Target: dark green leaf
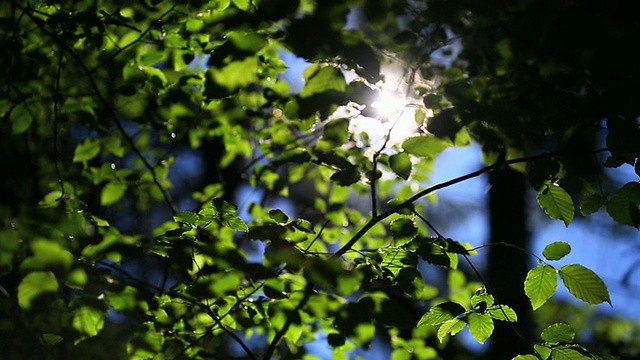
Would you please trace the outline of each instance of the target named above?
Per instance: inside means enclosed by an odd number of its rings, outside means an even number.
[[[405,180],[407,180],[411,174],[412,166],[409,155],[404,152],[399,152],[401,153],[394,154],[389,157],[389,162],[390,166],[394,173]]]
[[[282,210],[278,209],[271,209],[268,214],[270,218],[278,223],[283,224],[287,223],[289,219],[288,217]]]
[[[605,205],[606,201],[606,197],[598,194],[590,194],[584,196],[580,204],[581,214],[585,216],[589,215],[598,211],[601,207]]]
[[[349,139],[350,134],[349,129],[349,119],[345,118],[339,118],[331,120],[324,126],[323,131],[322,140],[326,141],[333,146],[340,146],[347,142]]]
[[[331,66],[326,66],[313,73],[307,80],[300,95],[303,98],[319,93],[327,91],[332,91],[345,92],[347,85],[342,73],[338,68]]]
[[[400,218],[391,222],[390,226],[394,241],[395,241],[397,246],[403,245],[404,243],[408,241],[412,238],[417,234],[417,229],[412,219],[406,218]]]
[[[621,224],[626,225],[633,226],[637,228],[640,226],[640,214],[637,207],[640,206],[640,183],[634,182],[629,182],[620,188],[607,203],[606,209],[609,215],[616,221]]]
[[[10,118],[12,122],[12,130],[13,134],[20,134],[28,130],[33,120],[32,116],[27,107],[24,103],[20,103],[11,111]]]

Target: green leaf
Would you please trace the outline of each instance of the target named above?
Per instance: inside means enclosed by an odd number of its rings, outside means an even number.
[[[302,98],[310,97],[312,95],[332,90],[332,91],[345,92],[347,85],[345,79],[340,69],[332,66],[326,66],[311,75],[305,84],[300,94]]]
[[[546,246],[543,251],[543,256],[548,260],[558,260],[569,254],[571,250],[571,246],[566,242],[558,241],[559,242],[554,242]]]
[[[119,201],[123,196],[126,192],[127,188],[127,185],[122,183],[109,182],[105,186],[102,191],[100,201],[101,205],[106,206],[113,204]]]
[[[325,141],[334,146],[341,146],[346,143],[349,139],[350,134],[349,129],[349,124],[350,122],[348,118],[339,118],[337,119],[332,119],[324,126],[323,131],[322,140]]]
[[[580,206],[580,210],[582,215],[586,216],[596,212],[603,206],[605,205],[606,201],[606,197],[599,194],[588,194],[590,195],[585,195],[581,201]]]
[[[409,155],[405,152],[400,152],[389,157],[390,166],[394,173],[403,179],[407,180],[411,174],[412,166]]]
[[[455,318],[447,321],[442,324],[439,328],[437,332],[437,337],[442,344],[448,335],[454,336],[463,329],[467,324],[463,320]]]
[[[552,184],[542,188],[538,194],[537,200],[539,205],[550,218],[563,220],[566,227],[571,223],[574,217],[575,211],[574,205],[570,195],[563,189],[557,185]]]
[[[12,130],[13,134],[20,134],[28,130],[33,120],[31,114],[27,108],[24,103],[20,103],[12,109],[10,116],[10,120],[12,121]]]
[[[331,180],[336,182],[337,185],[342,186],[348,186],[353,184],[359,181],[361,177],[360,173],[356,167],[351,166],[337,171],[330,177]]]
[[[544,305],[549,298],[555,293],[557,286],[557,274],[555,269],[548,265],[539,265],[529,271],[525,280],[525,293],[530,300],[534,311],[543,305]]]
[[[57,292],[58,288],[58,283],[55,276],[48,272],[37,271],[30,273],[24,277],[18,286],[17,296],[19,305],[22,309],[29,310],[32,306],[35,299],[44,294]]]
[[[467,322],[471,333],[476,340],[481,344],[483,344],[490,337],[493,332],[494,328],[494,323],[492,317],[488,314],[470,313],[467,318]]]
[[[249,229],[247,225],[239,216],[235,215],[223,214],[221,218],[221,221],[222,225],[236,231],[240,231],[247,232]]]
[[[458,316],[466,311],[464,307],[457,303],[449,302],[445,302],[432,307],[430,311],[424,314],[418,323],[417,327],[428,325],[438,325],[442,324],[447,321],[454,319]]]
[[[197,214],[192,212],[186,211],[180,211],[173,216],[174,221],[194,226],[200,220],[200,216]]]
[[[287,223],[289,219],[288,217],[282,210],[278,209],[271,209],[268,214],[270,218],[278,223],[283,224]]]
[[[449,146],[448,142],[431,135],[419,135],[417,136],[410,137],[403,142],[402,147],[406,152],[414,156],[432,158],[436,156]]]
[[[583,351],[582,352],[574,347],[559,347],[553,349],[551,353],[552,360],[591,360],[595,357],[590,356]]]
[[[534,355],[529,354],[525,355],[519,355],[513,358],[512,360],[539,360],[537,359],[539,358]]]
[[[80,333],[80,337],[74,342],[76,344],[83,340],[97,335],[100,330],[104,327],[104,321],[107,313],[106,309],[103,309],[89,305],[81,305],[73,310],[73,314],[72,327]]]
[[[502,321],[517,322],[517,314],[513,309],[506,305],[496,305],[491,308],[487,310],[487,313],[494,319]]]
[[[289,151],[285,152],[281,154],[273,160],[272,166],[275,167],[288,163],[297,163],[299,164],[308,162],[311,160],[311,156],[306,149],[296,148]]]
[[[559,272],[565,286],[573,296],[590,304],[598,304],[604,302],[606,302],[612,305],[608,291],[606,286],[599,276],[589,269],[579,264],[570,264],[562,267]]]
[[[541,334],[541,338],[546,342],[551,344],[566,343],[570,343],[574,341],[575,335],[575,331],[570,325],[563,323],[556,323],[547,327],[543,330]]]
[[[53,241],[42,239],[35,239],[31,244],[31,248],[33,255],[25,259],[20,265],[20,271],[45,270],[57,270],[61,269],[66,270],[70,269],[73,263],[74,257],[72,253],[65,249],[59,244]]]
[[[640,226],[640,213],[637,208],[640,204],[640,183],[634,182],[629,182],[621,187],[607,203],[606,210],[611,217],[620,224],[632,226],[639,228]]]
[[[290,223],[290,226],[294,227],[294,228],[303,232],[311,234],[315,234],[315,232],[313,228],[313,225],[308,220],[304,219],[298,219]]]
[[[393,238],[397,246],[401,246],[407,241],[413,238],[417,233],[417,229],[412,219],[406,218],[400,218],[391,222],[390,226]]]
[[[97,156],[100,152],[100,143],[94,139],[87,139],[77,146],[74,153],[73,162],[84,162],[92,159]]]

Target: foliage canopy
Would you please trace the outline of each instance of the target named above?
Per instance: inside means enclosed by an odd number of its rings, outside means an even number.
[[[0,4],[1,94],[3,180],[0,201],[0,334],[8,359],[38,358],[181,359],[314,359],[306,345],[320,340],[336,360],[346,358],[355,347],[368,348],[377,337],[387,339],[393,359],[438,359],[453,345],[451,337],[466,329],[481,344],[490,339],[496,322],[518,322],[518,314],[489,289],[471,260],[479,252],[461,239],[448,239],[426,218],[427,198],[441,189],[509,167],[524,173],[542,211],[567,225],[602,209],[621,225],[640,228],[640,185],[636,180],[611,189],[601,185],[602,167],[632,167],[640,174],[639,84],[640,66],[631,53],[640,36],[636,15],[599,2],[519,1],[357,1],[351,0],[33,1],[10,0]],[[581,264],[553,265],[572,251],[568,243],[554,241],[547,246],[518,289],[529,297],[533,311],[543,307],[556,291],[559,277],[572,296],[589,304],[612,303],[602,278]],[[521,359],[589,359],[598,357],[579,342],[574,327],[559,321],[545,327]],[[375,111],[389,64],[402,69],[404,112],[414,112],[415,133],[399,143],[391,140],[399,115],[387,119]],[[445,149],[479,143],[487,166],[463,176],[425,188],[435,160]],[[290,52],[308,61],[299,92],[287,76],[284,58]],[[439,268],[447,276],[447,284],[433,283],[423,270]],[[366,115],[366,128],[385,129],[379,140],[354,123]],[[260,195],[261,199],[243,202],[241,185]]]

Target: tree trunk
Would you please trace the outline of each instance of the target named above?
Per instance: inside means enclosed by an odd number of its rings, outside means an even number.
[[[489,248],[487,265],[489,290],[500,304],[508,305],[515,310],[518,316],[518,323],[496,322],[495,330],[491,338],[490,346],[486,355],[486,359],[510,359],[516,355],[531,352],[530,342],[533,338],[532,333],[532,319],[531,308],[523,289],[524,282],[528,268],[529,257],[524,252],[512,248],[499,245],[494,245]],[[491,244],[509,243],[523,249],[527,248],[529,244],[529,234],[526,223],[526,180],[524,175],[508,167],[494,171],[490,176],[491,188],[489,192],[490,240]]]

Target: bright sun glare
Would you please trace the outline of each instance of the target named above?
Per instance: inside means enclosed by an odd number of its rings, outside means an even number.
[[[386,81],[378,87],[379,91],[379,97],[371,104],[373,117],[358,116],[351,121],[352,130],[357,133],[364,132],[370,137],[372,148],[379,148],[384,142],[387,136],[390,135],[388,145],[398,144],[408,137],[415,133],[419,125],[415,120],[415,111],[417,111],[415,100],[407,97],[404,91],[407,87],[407,83],[403,77],[401,69],[392,68],[384,70]]]

